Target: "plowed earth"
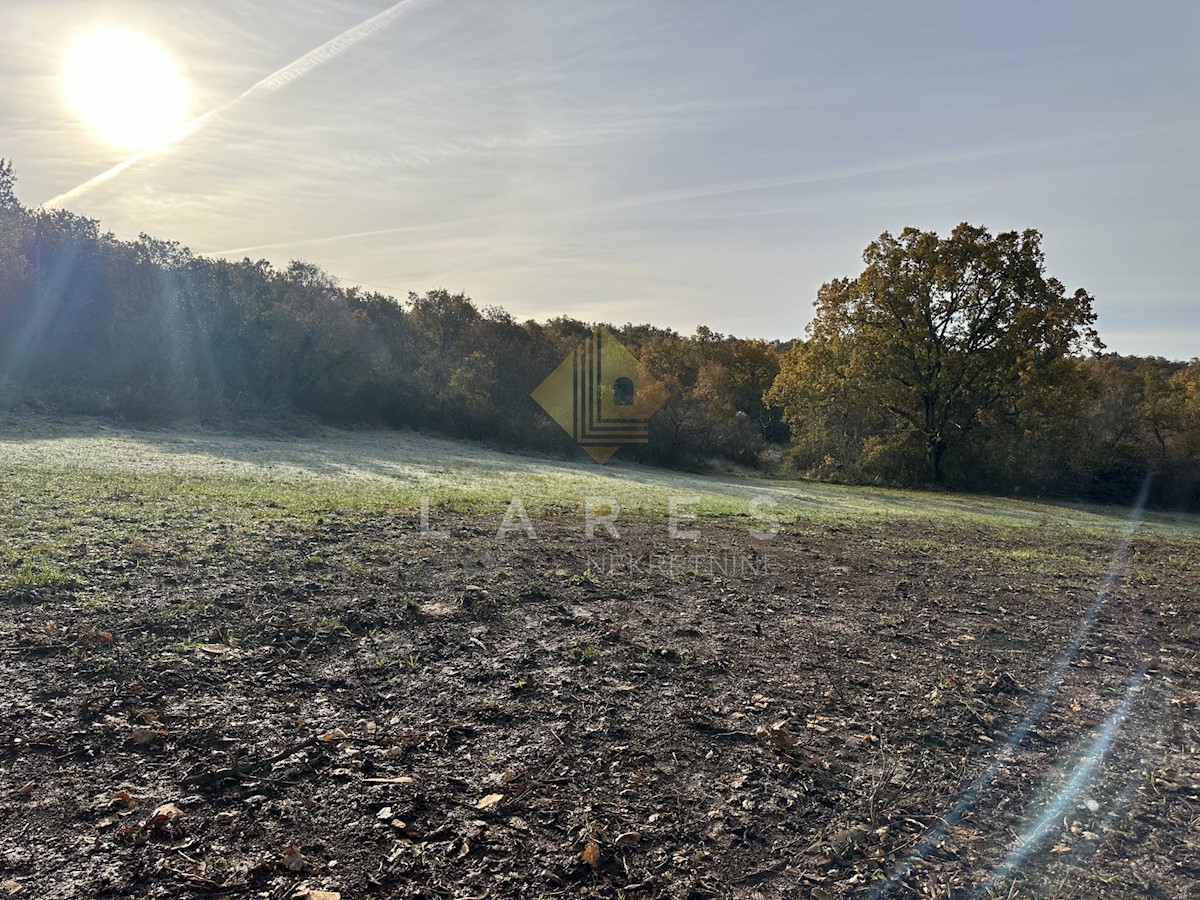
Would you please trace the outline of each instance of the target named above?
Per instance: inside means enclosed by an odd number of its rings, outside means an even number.
[[[1083,530],[891,523],[790,527],[766,541],[731,523],[705,523],[694,540],[670,540],[665,526],[643,523],[588,540],[573,515],[535,516],[536,536],[495,537],[499,517],[442,517],[443,540],[420,537],[416,516],[343,513],[252,528],[205,520],[186,529],[79,509],[71,581],[7,592],[0,600],[0,890],[36,897],[302,896],[321,889],[355,897],[1186,897],[1200,894],[1200,789],[1197,544],[1161,535],[1136,535],[1109,592],[1102,590],[1122,538]]]

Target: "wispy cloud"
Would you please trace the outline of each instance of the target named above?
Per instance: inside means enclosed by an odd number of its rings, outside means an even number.
[[[1174,112],[1195,107],[1197,86],[1178,74],[1195,28],[1171,27],[1111,4],[1088,19],[1036,6],[1040,39],[1031,45],[1022,19],[1003,12],[943,15],[935,32],[907,8],[864,15],[840,4],[750,4],[689,4],[685,16],[673,4],[463,0],[426,7],[389,0],[205,0],[181,11],[154,3],[80,4],[77,0],[0,1],[1,154],[16,158],[22,193],[98,217],[117,234],[155,233],[222,257],[306,258],[348,281],[405,290],[444,284],[522,315],[628,316],[686,330],[701,320],[719,330],[784,338],[799,333],[820,283],[858,268],[862,246],[886,227],[947,228],[964,219],[996,228],[1043,229],[1050,272],[1095,294],[1103,335],[1113,349],[1192,357],[1196,318],[1186,306],[1188,239],[1198,218],[1193,173],[1197,126]],[[73,38],[114,24],[135,28],[168,48],[199,98],[177,142],[123,161],[72,117],[56,70]]]
[[[710,183],[632,194],[592,204],[545,212],[543,218],[579,217],[753,192],[770,191],[830,183],[1014,155],[1044,146],[1030,144],[990,148],[976,152],[937,154],[875,165],[842,168],[781,177],[749,179]],[[245,253],[328,244],[373,237],[423,232],[508,218],[508,213],[490,214],[310,237],[207,252],[205,256],[237,256]],[[503,146],[498,140],[489,146]],[[509,146],[521,146],[513,141]]]
[[[280,90],[313,70],[385,29],[413,7],[432,0],[401,0],[390,7],[338,35],[260,80],[237,96],[187,122],[165,140],[134,155],[77,186],[46,201],[43,206],[62,206],[146,160],[157,156],[199,131],[213,120],[247,99]]]

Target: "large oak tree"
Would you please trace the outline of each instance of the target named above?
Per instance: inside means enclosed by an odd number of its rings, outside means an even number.
[[[782,406],[793,431],[830,449],[829,459],[848,454],[861,466],[919,451],[928,480],[943,482],[946,458],[983,422],[1016,407],[1019,397],[1056,372],[1056,363],[1067,356],[1102,347],[1095,330],[1091,296],[1081,289],[1069,294],[1060,281],[1046,275],[1040,234],[1033,230],[997,234],[963,223],[947,237],[908,227],[896,237],[885,232],[864,251],[865,268],[857,278],[831,281],[820,288],[807,340],[787,354],[767,400]]]

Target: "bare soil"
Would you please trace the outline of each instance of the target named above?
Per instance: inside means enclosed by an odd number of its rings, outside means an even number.
[[[496,520],[443,520],[449,539],[421,539],[412,520],[366,514],[276,525],[252,535],[212,524],[199,566],[122,540],[85,547],[88,583],[0,597],[0,890],[36,897],[304,896],[307,890],[339,891],[343,897],[741,897],[1200,896],[1200,766],[1197,729],[1197,567],[1193,546],[1141,537],[1076,653],[1063,657],[1103,584],[1117,539],[1031,527],[1009,533],[905,524],[795,529],[764,542],[739,528],[704,525],[698,541],[669,541],[665,526],[624,525],[621,538],[586,539],[572,516],[538,519],[538,539],[495,540]]]

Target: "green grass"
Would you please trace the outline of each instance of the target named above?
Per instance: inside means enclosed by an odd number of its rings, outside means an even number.
[[[845,486],[765,478],[690,475],[617,462],[608,466],[492,451],[472,444],[401,432],[332,433],[291,441],[168,432],[82,430],[48,424],[0,435],[0,482],[6,491],[61,491],[64,499],[102,504],[110,516],[131,515],[138,519],[155,507],[194,509],[209,507],[256,519],[298,516],[315,519],[325,514],[352,511],[413,513],[426,497],[435,520],[438,512],[502,515],[511,498],[519,498],[531,515],[580,514],[588,497],[611,498],[621,506],[621,517],[666,518],[670,497],[697,501],[687,511],[703,517],[746,517],[751,499],[762,497],[779,504],[775,511],[787,522],[825,523],[877,519],[946,519],[1000,526],[1084,527],[1105,530],[1122,526],[1125,511],[975,496]],[[1150,516],[1156,527],[1200,534],[1197,517]]]
[[[414,529],[423,502],[435,529],[457,514],[480,518],[487,528],[498,528],[512,499],[521,501],[535,527],[546,517],[583,523],[589,497],[601,510],[610,499],[620,507],[620,521],[666,522],[672,498],[693,502],[684,510],[702,521],[749,529],[757,524],[749,515],[752,500],[765,497],[787,531],[820,533],[825,528],[911,523],[910,551],[936,552],[949,529],[963,533],[963,551],[988,546],[987,555],[1051,567],[1096,538],[1110,546],[1113,535],[1126,527],[1127,510],[953,494],[844,486],[766,478],[692,475],[621,463],[601,467],[590,462],[501,453],[470,444],[408,433],[329,433],[292,442],[229,436],[72,427],[46,424],[0,434],[0,589],[25,594],[62,588],[97,564],[134,566],[164,553],[184,563],[236,558],[242,552],[238,536],[276,528],[300,534],[332,523],[350,524],[368,517],[394,518]],[[1181,558],[1193,558],[1200,543],[1200,516],[1148,514],[1143,535],[1179,544]],[[390,548],[368,540],[356,551],[362,568],[388,556]],[[322,577],[328,561],[316,547],[308,560],[314,577]],[[967,535],[981,528],[989,532],[986,542]]]
[[[61,566],[52,560],[44,558],[5,565],[0,571],[0,601],[16,601],[36,599],[43,595],[68,588],[73,584],[73,580]]]

